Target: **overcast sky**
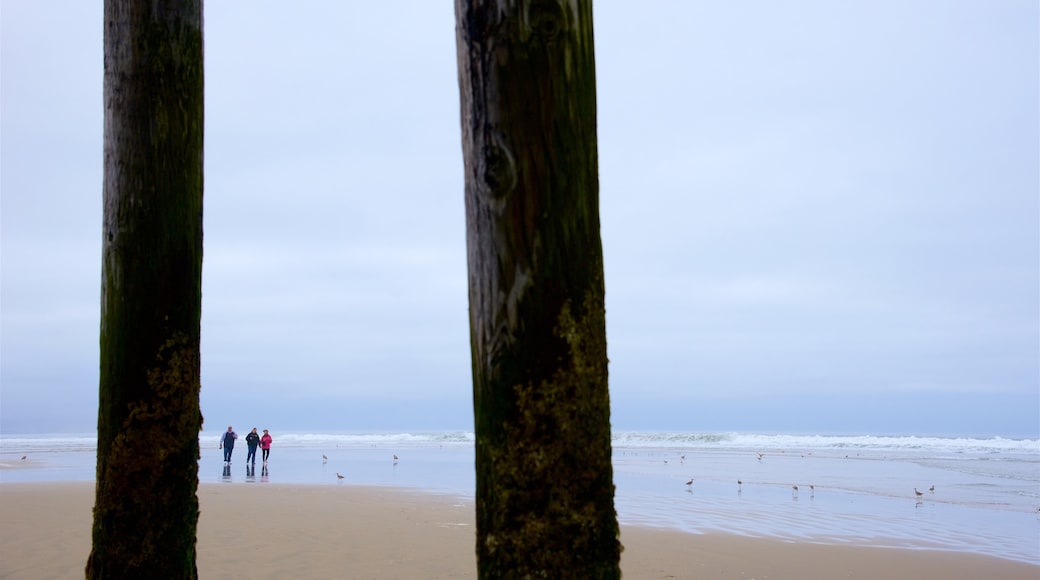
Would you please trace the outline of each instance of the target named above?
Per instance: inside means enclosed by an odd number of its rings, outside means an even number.
[[[1034,0],[668,1],[597,1],[595,7],[601,200],[613,428],[651,430],[1037,436],[1040,422],[1040,194],[1038,3]],[[205,3],[206,98],[202,398],[207,431],[229,424],[287,430],[472,430],[463,183],[453,4],[428,0],[285,2],[220,0]],[[92,431],[96,423],[102,215],[102,2],[6,0],[2,3],[0,329],[0,433]]]

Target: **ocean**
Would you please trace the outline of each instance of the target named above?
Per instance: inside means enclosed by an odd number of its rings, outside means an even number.
[[[615,503],[621,523],[672,528],[695,534],[721,532],[794,541],[972,552],[1040,565],[1040,439],[887,436],[779,435],[736,433],[618,432],[613,435]],[[200,433],[201,456],[199,476],[201,484],[260,485],[266,483],[383,486],[472,498],[475,489],[473,435],[470,431],[400,433],[276,433],[268,468],[247,466],[243,431],[228,469],[217,446],[221,432]],[[97,442],[94,434],[57,434],[53,435],[0,435],[0,482],[94,481]]]

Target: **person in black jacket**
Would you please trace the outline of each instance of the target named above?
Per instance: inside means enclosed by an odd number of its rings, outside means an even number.
[[[260,437],[257,432],[257,428],[253,428],[251,432],[246,437],[247,447],[248,451],[247,456],[247,464],[251,462],[255,466],[255,459],[256,451],[260,441]]]

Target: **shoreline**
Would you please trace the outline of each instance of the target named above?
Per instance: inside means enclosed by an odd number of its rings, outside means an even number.
[[[197,563],[201,578],[232,578],[244,569],[254,578],[314,577],[413,578],[476,578],[473,499],[412,489],[342,485],[300,485],[294,484],[236,485],[201,483],[199,489],[200,510]],[[868,545],[835,545],[718,533],[693,534],[669,528],[621,525],[622,567],[625,578],[836,578],[914,577],[919,578],[1023,578],[1040,574],[1040,566],[991,556],[926,549],[893,548]],[[57,482],[49,483],[0,483],[0,578],[81,578],[89,550],[94,484],[86,482]]]

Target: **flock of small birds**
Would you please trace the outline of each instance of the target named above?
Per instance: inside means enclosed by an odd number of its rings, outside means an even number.
[[[799,486],[796,484],[792,486],[792,496],[797,498],[799,491]],[[810,497],[815,498],[815,485],[810,483],[809,487],[810,493]],[[695,479],[691,477],[685,484],[688,488],[692,489]],[[924,494],[915,487],[914,491],[916,498],[921,499]],[[736,482],[738,486],[738,493],[742,492],[743,481],[739,478]],[[398,464],[399,458],[397,454],[392,454],[393,466]],[[327,454],[322,454],[322,463],[327,465],[328,459]],[[337,479],[341,481],[346,477],[340,473],[336,472]],[[764,457],[764,453],[757,453],[757,460],[761,461]],[[934,494],[936,486],[932,485],[927,490]],[[685,463],[686,455],[680,456],[680,463]],[[27,456],[23,456],[21,460],[25,460]]]
[[[393,464],[395,466],[399,463],[399,458],[397,454],[392,454]],[[337,471],[335,474],[337,478],[340,482],[345,479],[345,476]],[[328,458],[327,454],[322,454],[322,464],[324,465],[328,463]]]
[[[914,488],[914,493],[916,498],[920,501],[924,494],[924,493],[920,491],[915,487]],[[929,492],[934,494],[935,490],[935,486],[931,485],[928,490]]]
[[[799,485],[792,485],[792,493],[793,497],[798,497],[799,491]],[[815,487],[814,483],[809,485],[810,493],[810,497],[813,498],[815,497]],[[739,479],[738,481],[738,491],[739,489]]]
[[[798,498],[799,486],[796,484],[792,486],[792,497]],[[920,491],[915,486],[914,492],[917,499],[919,500],[923,497],[924,493]],[[810,483],[809,487],[810,493],[810,497],[815,498],[815,485]],[[691,477],[685,484],[688,488],[692,489],[695,479]],[[738,493],[742,493],[743,480],[737,479]],[[760,452],[756,452],[758,462],[762,461],[766,454]],[[928,489],[929,492],[934,494],[936,486],[932,485]],[[686,455],[681,455],[681,463],[685,463]],[[806,456],[802,455],[803,459]],[[1040,507],[1037,511],[1040,512]]]
[[[914,493],[917,500],[921,501],[924,495],[917,487],[914,487]],[[792,486],[792,496],[798,498],[799,486],[796,484]],[[695,479],[691,477],[685,484],[688,489],[692,490]],[[810,493],[810,497],[815,498],[815,485],[810,483],[809,487]],[[736,482],[738,487],[738,494],[742,492],[743,480],[739,478]],[[399,463],[399,458],[397,454],[393,454],[392,459],[395,466]],[[338,472],[335,473],[338,481],[344,480],[345,476]],[[322,463],[327,465],[328,459],[327,454],[322,454]],[[757,460],[760,461],[765,457],[765,453],[757,453]],[[935,485],[931,485],[928,489],[929,493],[935,494]],[[686,459],[685,455],[680,456],[680,463],[684,464]],[[26,460],[28,456],[22,456],[20,460]],[[1037,508],[1037,512],[1040,513],[1040,508]]]
[[[799,490],[799,485],[792,485],[792,496],[797,497]],[[687,487],[692,489],[693,484],[696,480],[694,478],[690,478],[685,484]],[[810,484],[809,486],[811,497],[815,497],[815,484]],[[737,480],[738,490],[738,494],[742,492],[743,481],[739,479]],[[766,454],[758,452],[756,453],[758,461],[762,461]],[[685,463],[686,455],[681,455],[681,463]],[[932,486],[932,490],[934,491],[934,486]],[[667,463],[666,459],[663,463]]]

